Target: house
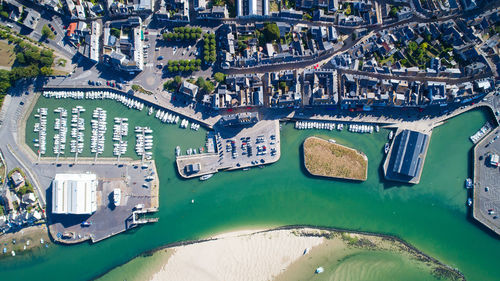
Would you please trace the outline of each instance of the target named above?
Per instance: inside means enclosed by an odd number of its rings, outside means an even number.
[[[259,121],[258,112],[245,112],[243,113],[234,114],[228,115],[223,115],[218,122],[220,124],[225,127],[229,127],[248,126],[252,125],[258,122]]]
[[[175,22],[186,23],[190,21],[189,14],[189,0],[160,0],[160,6],[158,10],[155,14],[157,20],[161,22],[168,21]]]
[[[226,5],[222,6],[214,6],[210,9],[203,10],[198,12],[197,18],[202,19],[221,19],[228,18],[229,16],[228,11]]]
[[[197,85],[190,83],[186,81],[183,81],[178,91],[181,94],[188,98],[188,100],[193,101],[194,101],[198,92],[198,88],[199,89]]]
[[[34,194],[35,193],[29,192],[31,193],[27,193],[22,196],[21,202],[26,205],[32,205],[36,202],[36,198]]]
[[[16,189],[24,186],[25,184],[25,180],[24,178],[19,171],[14,171],[11,176],[11,180],[13,184]]]
[[[35,30],[38,24],[39,20],[41,16],[40,13],[39,13],[32,9],[27,8],[23,11],[26,13],[26,17],[23,22],[23,25],[30,29]]]
[[[102,61],[117,70],[134,74],[142,71],[144,67],[142,21],[140,17],[135,16],[133,17],[129,17],[125,20],[108,21],[103,31]],[[119,38],[113,36],[111,30],[113,29],[119,29],[120,33]]]

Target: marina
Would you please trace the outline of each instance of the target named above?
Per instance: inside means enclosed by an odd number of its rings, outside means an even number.
[[[124,118],[116,117],[114,119],[115,123],[113,127],[113,139],[114,143],[113,154],[114,155],[119,157],[127,152],[127,149],[128,141],[123,138],[128,136],[128,118]]]
[[[313,129],[333,131],[333,130],[342,131],[346,125],[348,132],[363,133],[368,133],[370,134],[374,132],[379,132],[380,129],[378,125],[364,124],[348,124],[344,125],[343,123],[338,123],[323,121],[295,121],[295,126],[294,124],[295,129],[302,130]]]

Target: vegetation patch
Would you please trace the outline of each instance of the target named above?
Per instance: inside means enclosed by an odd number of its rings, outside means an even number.
[[[215,62],[216,60],[216,47],[215,34],[211,33],[213,34],[204,34],[204,47],[203,52],[204,62],[207,64],[211,64]]]
[[[304,142],[303,146],[304,160],[304,164],[309,173],[316,176],[357,180],[363,181],[367,179],[368,160],[365,155],[353,149],[315,137],[309,137]]]
[[[163,33],[163,39],[169,41],[193,41],[201,38],[202,30],[201,28],[197,27],[175,27],[172,32],[167,33]]]
[[[6,67],[10,67],[13,65],[16,58],[14,51],[14,48],[6,42],[2,40],[1,42],[0,40],[0,66]]]
[[[144,89],[144,88],[138,85],[134,84],[131,87],[133,91],[140,92],[145,94],[152,95],[153,93]]]

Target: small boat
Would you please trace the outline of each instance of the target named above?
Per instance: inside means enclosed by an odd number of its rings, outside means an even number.
[[[323,267],[319,267],[315,270],[315,274],[319,274],[323,272],[324,272],[324,268]]]
[[[471,178],[467,178],[465,182],[465,185],[466,189],[469,189],[473,187],[473,183]]]
[[[384,149],[384,153],[387,154],[389,150],[390,146],[389,143],[385,143]]]
[[[7,248],[5,246],[3,249],[3,253],[4,255],[7,251]]]
[[[249,168],[244,168],[243,171],[249,171]]]
[[[208,175],[204,175],[200,177],[200,180],[203,181],[210,179],[214,174],[206,174]]]
[[[176,156],[179,156],[181,152],[180,146],[176,146],[176,151],[175,149]]]
[[[332,143],[336,143],[337,142],[333,139],[329,139],[328,142]]]
[[[309,252],[310,248],[306,248],[303,253],[303,255],[305,255]]]
[[[15,254],[16,256],[15,251],[12,250],[11,253],[12,256],[15,256]]]
[[[84,227],[88,227],[92,225],[92,222],[90,221],[85,221],[81,223],[81,226]]]
[[[377,124],[375,127],[375,131],[378,132],[379,132],[380,128]]]
[[[392,140],[393,136],[394,136],[394,132],[392,131],[391,130],[388,136],[388,139],[391,140]]]
[[[468,197],[467,204],[469,207],[472,206],[473,201],[471,200],[473,199],[469,198]]]

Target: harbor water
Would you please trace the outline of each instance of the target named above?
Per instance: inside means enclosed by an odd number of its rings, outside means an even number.
[[[86,243],[72,246],[52,246],[41,254],[21,255],[0,260],[1,280],[42,280],[50,276],[50,280],[87,280],[98,276],[146,251],[174,242],[199,239],[221,232],[245,228],[268,227],[297,224],[340,228],[390,234],[398,236],[427,254],[463,272],[468,280],[498,280],[500,272],[497,262],[500,257],[500,240],[470,219],[465,203],[467,198],[463,180],[472,172],[469,161],[472,145],[469,139],[488,119],[487,113],[478,110],[456,117],[434,131],[420,183],[414,186],[383,181],[381,169],[388,132],[382,129],[379,133],[361,134],[344,131],[296,130],[291,123],[283,126],[281,140],[281,159],[272,165],[247,171],[222,172],[203,182],[196,179],[183,180],[175,173],[175,146],[180,145],[184,155],[186,149],[203,146],[206,132],[181,129],[176,125],[167,125],[148,115],[146,109],[140,112],[126,107],[114,101],[56,100],[41,97],[35,107],[47,107],[51,116],[56,105],[69,109],[81,104],[90,113],[96,106],[108,110],[108,131],[112,131],[112,119],[117,116],[129,118],[129,137],[133,135],[134,126],[149,126],[153,129],[155,141],[153,153],[160,179],[160,197],[159,222],[141,227],[92,245]],[[368,179],[364,182],[328,180],[308,176],[301,164],[300,145],[310,135],[321,135],[364,152],[369,158]],[[31,116],[27,126],[26,140],[31,144],[34,120]],[[114,272],[118,279],[124,279],[133,269],[127,268],[122,272]],[[134,153],[132,137],[129,141],[128,153]],[[105,154],[112,156],[112,144],[106,148]],[[51,144],[47,142],[47,153],[52,152]],[[90,137],[90,130],[86,129],[85,138]],[[105,141],[112,142],[111,134]],[[48,141],[53,137],[47,132]],[[53,120],[47,123],[52,128]]]

